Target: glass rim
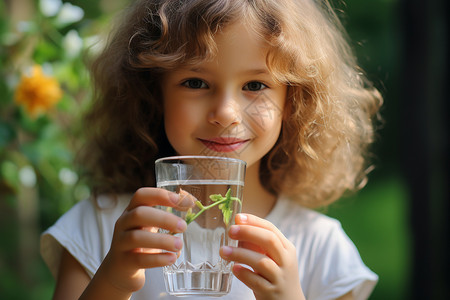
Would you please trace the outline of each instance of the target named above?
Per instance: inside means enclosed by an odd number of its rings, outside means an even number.
[[[192,155],[184,155],[186,156],[180,155],[182,156],[175,156],[163,157],[156,160],[155,161],[155,165],[160,162],[162,162],[172,160],[194,159],[206,160],[211,159],[236,162],[245,166],[248,164],[246,162],[240,159],[220,156],[212,156]]]

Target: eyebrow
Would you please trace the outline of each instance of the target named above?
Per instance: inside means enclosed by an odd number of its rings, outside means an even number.
[[[243,74],[254,75],[258,75],[263,74],[270,75],[270,73],[268,70],[268,69],[263,68],[260,68],[256,69],[249,69],[242,72]],[[190,71],[200,73],[206,73],[208,72],[207,69],[199,67],[193,67],[188,69],[188,71]]]
[[[269,69],[251,69],[245,72],[246,73],[253,75],[266,74],[270,74],[268,70]]]

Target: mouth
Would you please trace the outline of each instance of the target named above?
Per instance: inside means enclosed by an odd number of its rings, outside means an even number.
[[[240,149],[246,145],[250,140],[251,139],[241,139],[230,137],[218,137],[220,138],[202,139],[197,139],[200,141],[209,149],[218,152],[226,153],[236,151]]]

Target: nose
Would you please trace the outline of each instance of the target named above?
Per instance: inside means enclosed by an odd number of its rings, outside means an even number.
[[[211,109],[208,115],[208,121],[212,124],[220,126],[225,128],[235,124],[239,124],[241,121],[241,107],[236,98],[231,95],[224,95],[216,98],[213,102],[214,104]]]

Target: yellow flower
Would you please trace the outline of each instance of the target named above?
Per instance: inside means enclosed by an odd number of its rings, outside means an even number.
[[[34,65],[30,75],[23,75],[15,93],[15,99],[16,103],[23,105],[28,113],[33,117],[37,116],[39,114],[46,112],[60,100],[62,96],[62,91],[58,82],[53,78],[45,75],[42,71],[41,65]]]

